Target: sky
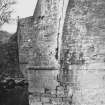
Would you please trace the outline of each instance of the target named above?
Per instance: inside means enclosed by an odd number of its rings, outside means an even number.
[[[34,12],[37,1],[38,0],[16,0],[17,3],[15,3],[17,4],[12,7],[14,9],[14,13],[12,14],[12,18],[15,19],[17,19],[18,15],[20,19],[21,18],[24,18],[30,16],[32,16]],[[9,24],[5,23],[1,28],[0,30],[8,31],[10,33],[15,33],[17,28],[17,22],[15,21]]]

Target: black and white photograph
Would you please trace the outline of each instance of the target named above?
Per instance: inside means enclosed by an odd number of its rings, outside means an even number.
[[[105,0],[0,0],[0,105],[105,105]]]

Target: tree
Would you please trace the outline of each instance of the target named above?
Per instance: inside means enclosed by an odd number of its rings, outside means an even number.
[[[9,22],[11,19],[11,15],[13,11],[14,10],[10,7],[16,3],[16,1],[12,0],[0,0],[0,26],[1,26],[5,23],[9,23]]]

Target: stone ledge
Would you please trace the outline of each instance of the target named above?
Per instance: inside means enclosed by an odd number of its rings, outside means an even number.
[[[51,67],[41,66],[43,67],[39,66],[32,66],[28,67],[28,70],[59,70],[59,68],[55,67]]]

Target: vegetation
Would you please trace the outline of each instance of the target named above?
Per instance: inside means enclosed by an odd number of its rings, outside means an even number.
[[[1,26],[5,23],[9,23],[11,19],[11,14],[13,13],[13,9],[11,8],[13,4],[14,5],[16,2],[13,0],[0,0],[0,26]]]

